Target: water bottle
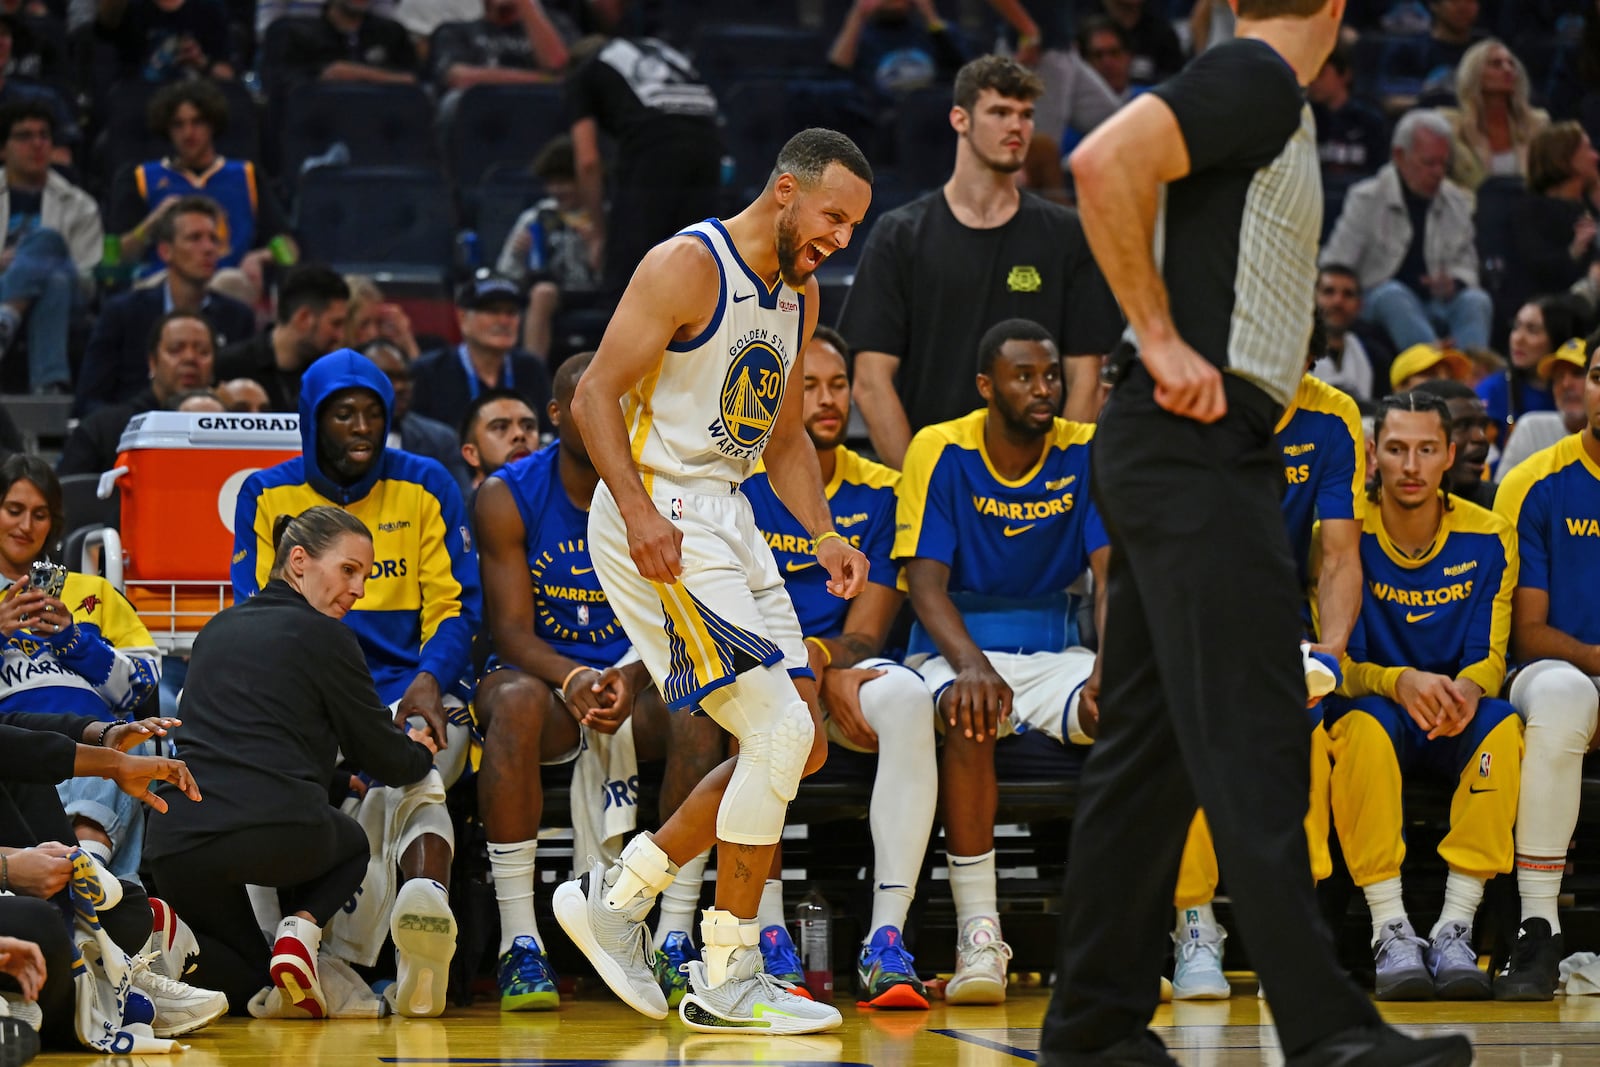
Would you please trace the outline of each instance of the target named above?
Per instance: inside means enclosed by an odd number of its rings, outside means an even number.
[[[530,272],[541,272],[546,269],[547,257],[547,244],[545,230],[540,216],[536,214],[527,227],[529,242],[526,265]]]
[[[831,908],[818,889],[813,887],[797,905],[795,914],[799,935],[799,948],[806,986],[815,998],[822,1002],[831,1003],[833,999],[833,973],[831,951]]]
[[[468,271],[474,271],[482,265],[479,234],[473,230],[464,230],[457,234],[456,243],[456,251],[458,264]]]

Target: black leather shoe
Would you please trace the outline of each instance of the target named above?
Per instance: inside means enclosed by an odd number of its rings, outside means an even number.
[[[1384,1024],[1339,1032],[1286,1059],[1288,1067],[1471,1067],[1474,1051],[1467,1038],[1461,1035],[1427,1038],[1409,1038]]]
[[[37,1033],[20,1019],[8,1017],[0,1017],[0,1067],[20,1067],[34,1058],[40,1051],[40,1040]]]
[[[1093,1052],[1055,1053],[1041,1051],[1038,1062],[1043,1067],[1180,1067],[1177,1061],[1168,1054],[1162,1041],[1153,1033],[1147,1031],[1142,1036],[1127,1038],[1107,1048]]]

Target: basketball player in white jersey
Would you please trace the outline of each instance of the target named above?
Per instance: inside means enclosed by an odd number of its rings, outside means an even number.
[[[559,887],[553,903],[557,919],[618,996],[643,1014],[662,1019],[668,1006],[654,975],[647,914],[680,865],[719,844],[716,903],[702,919],[703,962],[686,963],[690,990],[678,1007],[691,1030],[802,1033],[832,1029],[842,1022],[836,1009],[801,997],[763,971],[756,912],[773,851],[801,776],[821,765],[826,749],[806,647],[780,572],[738,487],[764,456],[772,489],[809,534],[833,595],[850,599],[867,583],[868,560],[835,531],[817,459],[802,419],[800,355],[818,319],[818,285],[810,276],[831,253],[845,246],[870,205],[872,170],[854,142],[831,130],[809,129],[789,140],[757,201],[729,220],[708,219],[653,248],[639,264],[571,407],[602,480],[591,506],[588,541],[604,592],[670,708],[707,713],[739,742],[740,753],[713,771],[657,833],[633,838],[617,863]]]

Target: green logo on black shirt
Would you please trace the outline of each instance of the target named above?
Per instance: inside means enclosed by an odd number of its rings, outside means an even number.
[[[1038,292],[1042,287],[1042,278],[1037,268],[1030,266],[1015,266],[1010,269],[1006,281],[1008,290],[1014,292]]]

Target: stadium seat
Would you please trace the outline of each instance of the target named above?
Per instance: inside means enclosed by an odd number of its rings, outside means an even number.
[[[302,180],[296,229],[305,259],[327,263],[344,272],[365,273],[411,280],[443,280],[452,258],[455,227],[447,182],[437,169],[414,167],[327,167],[310,170]]]
[[[733,186],[747,200],[765,184],[778,150],[791,135],[808,126],[826,126],[851,136],[870,159],[875,157],[877,131],[872,114],[853,82],[843,78],[824,77],[742,81],[729,87],[721,101],[725,121],[724,132],[728,150],[735,162]]]
[[[465,90],[454,104],[451,114],[442,119],[441,139],[445,161],[453,182],[462,190],[474,187],[492,166],[502,163],[528,165],[548,140],[567,131],[568,123],[560,86],[482,85]]]
[[[765,77],[785,79],[826,71],[828,43],[821,33],[801,30],[792,26],[729,24],[703,13],[694,36],[693,55],[697,70],[712,88],[719,91],[731,86],[735,80]],[[750,12],[765,5],[741,4],[741,21]]]
[[[1513,315],[1522,301],[1532,295],[1516,260],[1513,230],[1513,214],[1516,203],[1527,194],[1522,179],[1517,177],[1491,177],[1477,189],[1475,224],[1477,247],[1481,265],[1481,283],[1494,301],[1496,328],[1491,336],[1500,337],[1504,335],[1500,327]]]
[[[72,558],[60,556],[61,548],[76,532],[92,527],[117,527],[120,521],[120,500],[116,492],[108,499],[102,499],[97,495],[101,475],[97,473],[64,475],[60,477],[64,517],[63,529],[58,532],[62,540],[50,548],[57,558]],[[76,566],[76,559],[68,565]]]
[[[324,82],[298,86],[288,94],[281,131],[282,175],[292,186],[303,162],[342,142],[348,151],[348,162],[355,166],[421,165],[434,161],[433,104],[428,94],[418,86]]]
[[[487,171],[472,191],[462,190],[463,197],[468,201],[466,216],[479,236],[479,244],[484,263],[492,265],[519,215],[544,196],[543,183],[530,173],[525,165],[498,164]]]

